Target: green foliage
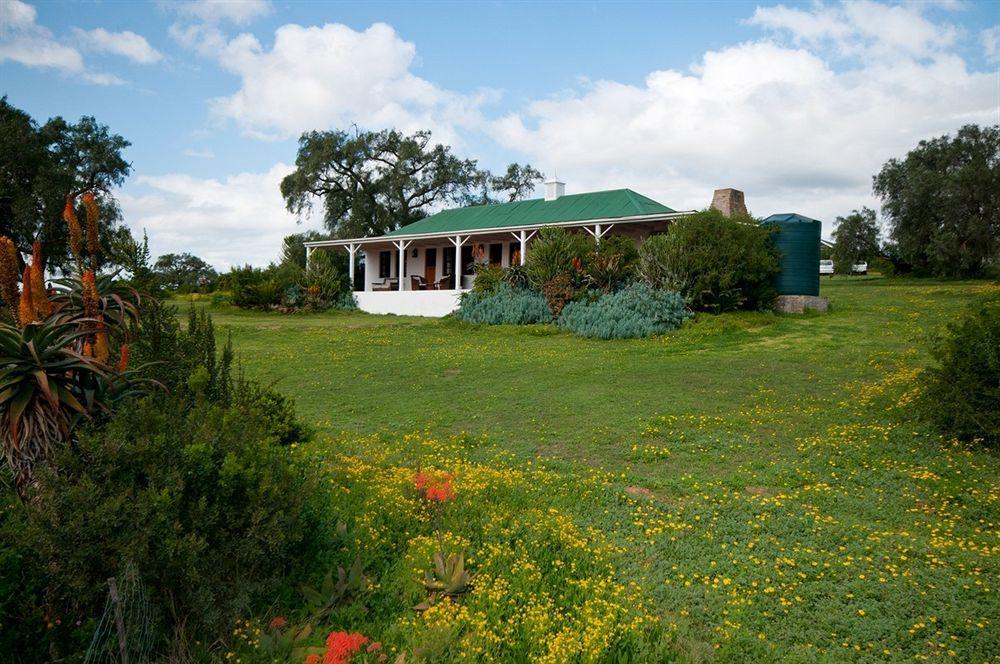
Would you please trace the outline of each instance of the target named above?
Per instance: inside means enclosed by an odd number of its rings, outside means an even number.
[[[779,269],[779,256],[771,241],[769,231],[751,218],[731,219],[713,208],[674,221],[666,235],[649,238],[640,248],[640,273],[649,287],[678,291],[693,309],[717,312],[741,309],[762,309],[770,306],[776,294],[772,285],[772,279]]]
[[[336,578],[331,570],[327,573],[318,587],[314,587],[307,584],[300,585],[300,589],[305,605],[302,611],[313,621],[320,620],[326,617],[335,607],[345,602],[356,601],[368,592],[371,588],[371,583],[364,573],[363,563],[359,557],[355,557],[354,561],[348,569],[339,566],[336,571]]]
[[[675,292],[653,289],[645,284],[633,284],[618,291],[605,294],[593,302],[572,302],[567,304],[557,322],[561,326],[579,336],[612,339],[639,338],[663,333],[678,328],[691,314],[686,307],[683,298]]]
[[[512,265],[504,269],[503,276],[503,280],[514,288],[529,288],[529,282],[526,270],[524,266],[519,264]]]
[[[0,190],[3,199],[0,205],[0,230],[15,242],[22,254],[30,254],[32,241],[39,240],[44,244],[49,266],[68,267],[71,263],[66,228],[61,216],[67,193],[79,194],[86,190],[93,191],[101,211],[101,239],[107,243],[120,216],[117,203],[110,192],[123,183],[133,169],[121,154],[130,146],[129,142],[89,116],[82,117],[74,125],[57,116],[40,125],[25,112],[10,105],[5,96],[0,99]]]
[[[329,236],[314,230],[310,230],[302,233],[298,233],[286,236],[283,240],[281,258],[280,263],[292,263],[297,265],[305,270],[307,263],[307,250],[304,242],[310,242],[329,239]]]
[[[350,295],[351,287],[346,269],[339,268],[333,254],[324,250],[317,250],[312,253],[308,267],[303,275],[302,282],[308,292],[313,293],[308,296],[310,307],[320,309],[336,305],[342,299],[345,294]]]
[[[933,353],[938,364],[922,373],[923,392],[920,399],[923,413],[943,435],[965,441],[979,441],[993,448],[1000,448],[1000,297],[994,296],[983,299],[968,308],[959,320],[950,324],[946,335],[939,339]]]
[[[162,397],[121,409],[105,428],[80,437],[76,450],[64,449],[40,476],[17,539],[26,578],[45,578],[41,607],[47,615],[60,617],[60,625],[44,633],[28,652],[39,652],[50,641],[73,653],[87,647],[71,626],[100,616],[105,604],[106,580],[133,564],[150,592],[159,650],[178,632],[189,640],[213,640],[222,636],[235,618],[270,605],[308,550],[312,532],[305,505],[312,486],[281,445],[267,433],[265,413],[199,402],[193,409],[182,399]]]
[[[478,293],[489,294],[494,293],[501,283],[505,283],[505,269],[500,266],[487,263],[476,263],[474,267],[475,277],[473,284],[473,291]]]
[[[204,292],[211,290],[218,276],[214,268],[202,259],[189,253],[172,254],[161,255],[156,261],[153,267],[155,274],[165,288],[181,293]]]
[[[464,554],[460,552],[444,555],[442,551],[438,550],[433,553],[433,569],[425,570],[424,586],[428,591],[445,596],[456,596],[466,591],[471,581],[471,575],[465,568]]]
[[[914,267],[917,272],[928,272],[938,276],[958,277],[979,275],[1000,250],[1000,125],[989,126],[965,125],[952,137],[948,135],[920,142],[903,160],[890,159],[874,178],[874,191],[882,200],[882,213],[889,220],[891,237],[898,245],[900,258]]]
[[[456,157],[448,146],[440,144],[432,145],[430,131],[418,131],[408,136],[397,130],[365,131],[356,129],[352,132],[337,130],[307,132],[300,137],[295,171],[281,181],[281,191],[289,211],[300,215],[311,210],[315,197],[322,200],[325,226],[330,233],[342,237],[354,237],[380,235],[423,218],[431,207],[446,203],[467,205],[489,203],[495,200],[491,188],[513,200],[531,191],[542,175],[529,166],[511,165],[505,175],[495,178],[487,171],[479,169],[475,161]]]
[[[634,242],[629,237],[608,235],[595,245],[585,261],[585,277],[587,285],[606,293],[613,291],[630,282],[635,277],[638,260],[638,251]]]
[[[107,407],[98,386],[101,381],[109,378],[109,368],[95,359],[81,355],[73,347],[89,332],[80,330],[77,324],[51,318],[41,324],[27,324],[23,329],[0,323],[0,357],[4,358],[0,372],[0,429],[3,433],[3,452],[7,464],[14,476],[15,484],[22,498],[34,477],[36,466],[49,458],[58,447],[67,442],[72,431],[79,420]]]
[[[554,279],[562,275],[569,275],[572,281],[579,281],[582,277],[580,273],[583,267],[583,261],[593,252],[593,241],[583,234],[569,232],[557,226],[540,229],[538,236],[532,243],[526,256],[525,268],[529,283],[534,288],[540,290]],[[581,262],[581,270],[577,270],[574,264],[574,258]]]
[[[551,322],[552,317],[545,299],[533,291],[515,288],[505,283],[499,283],[493,292],[469,291],[461,295],[460,304],[454,315],[460,320],[471,323],[498,325],[519,325]]]
[[[854,265],[859,263],[873,261],[879,251],[878,230],[875,211],[864,206],[860,211],[856,210],[846,217],[836,217],[836,228],[833,233],[835,243],[832,253],[835,269],[838,273],[850,274]]]

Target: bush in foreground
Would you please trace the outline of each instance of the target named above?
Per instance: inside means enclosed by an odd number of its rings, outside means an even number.
[[[964,441],[981,441],[994,448],[1000,445],[1000,297],[993,296],[971,306],[959,321],[949,325],[948,333],[938,341],[933,353],[938,364],[923,373],[924,389],[920,399],[923,414],[944,435]]]
[[[621,290],[602,296],[594,302],[572,302],[566,305],[558,321],[559,325],[579,336],[610,339],[639,338],[663,333],[677,328],[691,315],[680,295],[673,291],[655,290],[644,284],[633,284]]]
[[[456,318],[465,322],[496,325],[505,324],[519,325],[551,322],[551,315],[545,298],[531,290],[513,287],[506,283],[500,282],[492,292],[483,292],[471,291],[462,294],[459,307],[455,313]]]
[[[771,281],[779,269],[779,256],[771,241],[769,230],[748,217],[742,219],[728,218],[716,210],[706,210],[674,221],[666,235],[650,237],[640,247],[640,275],[650,287],[678,291],[695,310],[719,312],[741,309],[762,309],[770,306],[776,295]]]

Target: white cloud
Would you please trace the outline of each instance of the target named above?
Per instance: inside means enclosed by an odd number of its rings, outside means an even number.
[[[901,55],[921,58],[935,55],[953,44],[959,35],[959,30],[952,25],[931,22],[923,14],[926,4],[888,5],[868,0],[854,0],[835,6],[816,5],[811,9],[796,9],[780,5],[769,7],[757,7],[748,23],[790,35],[794,44],[815,47],[831,47],[842,57],[887,58],[892,59]]]
[[[87,70],[81,53],[76,49],[57,40],[50,30],[36,23],[37,13],[34,7],[19,0],[1,0],[0,5],[0,63],[10,60],[28,67],[53,69],[82,81],[98,85],[117,85],[124,82],[114,75]]]
[[[1000,25],[999,25],[981,31],[981,39],[983,46],[985,55],[988,61],[992,62],[996,62],[1000,61]]]
[[[217,27],[205,24],[172,26],[171,35],[181,43],[217,60],[223,68],[239,77],[241,88],[231,95],[213,99],[210,103],[214,117],[236,122],[245,134],[262,139],[287,138],[306,130],[348,126],[353,123],[372,128],[393,127],[406,131],[431,128],[437,140],[454,144],[461,143],[460,131],[481,124],[480,106],[495,94],[486,90],[468,95],[447,91],[412,73],[417,47],[401,38],[391,26],[379,22],[360,32],[341,24],[305,27],[289,23],[276,29],[273,46],[266,48],[252,34],[241,34],[228,41]]]
[[[37,12],[34,7],[19,0],[6,0],[0,4],[0,30],[4,30],[14,28],[24,29],[29,28],[33,25],[37,17]]]
[[[145,38],[131,31],[113,32],[101,28],[88,31],[77,29],[75,31],[83,47],[98,52],[120,55],[140,64],[151,64],[162,60],[163,55],[151,46]]]
[[[239,25],[244,25],[259,17],[269,14],[273,8],[269,0],[187,0],[182,2],[163,3],[165,6],[186,17],[207,23],[213,23],[228,22]]]
[[[297,224],[295,216],[286,212],[279,188],[280,180],[294,169],[291,165],[277,163],[265,173],[242,173],[222,179],[201,179],[185,174],[173,174],[137,177],[120,198],[125,219],[136,234],[147,231],[154,257],[171,252],[192,252],[206,260],[219,270],[248,263],[260,266],[279,258],[283,237],[305,230],[311,226]]]
[[[997,122],[996,74],[970,72],[961,58],[945,50],[943,41],[931,46],[926,38],[905,38],[890,30],[885,42],[866,42],[866,47],[884,55],[895,49],[895,58],[877,57],[845,69],[837,55],[810,45],[847,34],[842,23],[830,19],[830,10],[821,6],[809,12],[790,10],[768,15],[773,22],[795,27],[791,45],[758,40],[706,53],[689,71],[664,70],[651,72],[641,86],[602,80],[582,87],[571,94],[538,101],[494,123],[493,132],[499,143],[527,154],[531,162],[548,171],[557,170],[573,191],[618,187],[632,187],[678,209],[703,208],[709,203],[713,188],[730,186],[746,190],[749,206],[758,215],[791,210],[828,220],[864,204],[872,205],[871,178],[888,158],[903,155],[921,139],[950,132],[967,123]],[[866,12],[872,3],[857,3]]]

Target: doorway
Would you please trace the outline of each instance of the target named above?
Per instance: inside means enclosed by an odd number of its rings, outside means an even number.
[[[425,249],[425,268],[424,277],[428,287],[432,287],[436,281],[437,247],[430,247]]]

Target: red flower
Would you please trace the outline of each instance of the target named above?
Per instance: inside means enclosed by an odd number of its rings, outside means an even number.
[[[361,647],[368,643],[370,639],[359,633],[331,632],[326,641],[326,651],[323,660],[323,664],[347,664],[353,655],[359,651]]]
[[[455,494],[452,483],[450,478],[427,488],[426,495],[428,500],[436,502],[445,502],[453,498]]]
[[[280,616],[280,615],[273,618],[270,622],[270,627],[273,629],[280,629],[284,628],[287,624],[287,620],[284,616]]]
[[[579,272],[582,268],[582,262],[580,258],[575,256],[572,260],[572,265],[575,270]]]
[[[320,655],[316,654],[311,654],[306,657],[304,664],[320,664],[321,658],[320,660]]]
[[[445,502],[455,497],[455,491],[453,485],[454,476],[449,473],[444,472],[438,473],[430,473],[423,471],[418,471],[414,476],[413,480],[415,488],[422,494],[425,499],[434,502]]]

